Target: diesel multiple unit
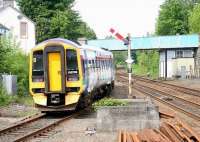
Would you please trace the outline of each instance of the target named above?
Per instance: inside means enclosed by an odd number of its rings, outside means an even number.
[[[29,78],[30,86],[30,92],[33,98],[35,104],[37,108],[44,112],[51,111],[60,111],[73,110],[88,104],[92,100],[96,97],[110,93],[110,92],[114,86],[114,73],[113,56],[111,52],[96,47],[92,47],[87,45],[80,45],[68,40],[58,38],[45,41],[39,44],[34,48],[32,50],[30,56],[30,74]]]

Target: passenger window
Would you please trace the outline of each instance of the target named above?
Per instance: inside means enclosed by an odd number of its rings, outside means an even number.
[[[88,67],[91,68],[92,67],[92,63],[91,60],[88,60]]]
[[[35,76],[42,76],[44,74],[43,63],[43,51],[36,51],[33,53],[33,57],[32,70],[32,75]]]
[[[72,49],[67,49],[66,52],[66,60],[67,76],[67,80],[72,81],[77,81],[79,78],[78,68],[77,55],[76,51]]]
[[[97,60],[97,68],[99,68],[100,67],[99,62],[99,60]]]
[[[93,70],[95,68],[95,64],[93,59],[92,61],[92,66]]]

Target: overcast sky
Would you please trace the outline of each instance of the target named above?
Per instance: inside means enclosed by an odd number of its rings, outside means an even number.
[[[75,7],[73,8],[79,12],[83,20],[88,23],[89,26],[94,30],[97,35],[98,38],[103,38],[108,35],[110,35],[109,30],[112,27],[118,31],[123,35],[125,35],[130,32],[132,36],[144,36],[148,33],[146,32],[153,33],[155,29],[155,27],[156,19],[158,15],[160,5],[165,1],[163,0],[76,0]]]

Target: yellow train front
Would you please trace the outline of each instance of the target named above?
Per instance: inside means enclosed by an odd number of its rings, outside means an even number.
[[[45,41],[39,44],[34,48],[32,50],[30,56],[30,71],[29,75],[30,93],[32,95],[35,105],[39,110],[43,112],[54,111],[61,111],[74,110],[85,106],[89,104],[93,99],[97,97],[101,97],[102,95],[109,94],[114,86],[114,75],[113,56],[111,52],[104,50],[100,48],[92,47],[85,45],[79,45],[71,41],[59,38],[58,38]]]

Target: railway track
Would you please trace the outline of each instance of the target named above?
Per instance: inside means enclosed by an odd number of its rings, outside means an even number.
[[[157,85],[168,88],[184,93],[189,94],[193,96],[197,96],[200,97],[200,90],[197,90],[185,87],[175,85],[167,83],[160,81],[150,79],[137,76],[135,76],[133,77],[137,79],[135,80],[140,80],[145,82],[154,83]]]
[[[148,81],[148,83],[140,80],[136,80],[138,81],[134,81],[134,84],[139,84],[137,85],[143,86],[150,89],[155,91],[156,92],[163,94],[165,94],[165,95],[170,97],[168,98],[172,98],[179,99],[187,103],[190,103],[191,105],[195,105],[200,108],[200,96],[195,96],[188,94],[180,92],[176,90],[170,89],[172,88],[161,87],[158,85],[153,83],[149,83]],[[120,76],[120,77],[125,79],[128,80],[128,78],[123,76]]]
[[[174,108],[175,109],[182,112],[191,117],[195,119],[196,120],[200,121],[200,107],[199,103],[190,101],[186,100],[188,99],[181,98],[171,94],[168,92],[164,92],[160,90],[154,86],[149,87],[147,84],[138,83],[134,82],[133,88],[141,92],[146,95],[147,95],[156,100]],[[122,75],[118,76],[124,83],[127,82],[128,78],[125,76],[120,76]]]
[[[156,85],[164,87],[171,89],[187,94],[194,96],[200,97],[200,90],[197,90],[189,88],[176,85],[171,84],[156,80],[154,80],[147,78],[135,75],[131,76],[137,81],[138,80],[145,82],[156,84]],[[124,72],[117,72],[117,75],[122,75],[120,76],[128,77],[126,73]]]
[[[20,122],[8,127],[4,129],[0,130],[0,142],[17,142],[26,141],[38,136],[50,130],[61,123],[62,122],[71,119],[79,114],[80,113],[72,113],[72,112],[66,115],[51,116],[44,114],[40,114],[29,118],[24,120],[25,121],[20,121]]]

